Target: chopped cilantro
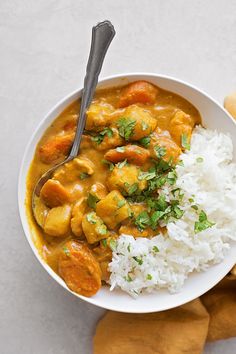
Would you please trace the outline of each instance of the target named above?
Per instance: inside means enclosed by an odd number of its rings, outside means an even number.
[[[118,208],[119,208],[123,207],[126,203],[125,199],[121,199],[123,200],[119,200],[117,204]]]
[[[147,274],[147,278],[146,276],[147,280],[152,280],[152,275],[151,274]]]
[[[188,199],[190,203],[193,203],[194,201],[194,199],[192,198],[190,198]]]
[[[142,259],[135,256],[132,258],[140,265],[144,264],[143,263],[143,260]]]
[[[198,210],[198,206],[196,205],[192,205],[191,208],[197,211]]]
[[[159,252],[159,250],[157,246],[153,246],[153,251],[155,252]]]
[[[174,185],[177,179],[177,174],[175,170],[170,171],[167,175],[167,180],[170,185]]]
[[[101,242],[104,247],[107,247],[107,239],[102,239]]]
[[[131,282],[133,280],[128,273],[127,278],[125,275],[124,279],[128,282]]]
[[[166,148],[165,147],[161,147],[157,145],[154,147],[154,148],[156,155],[158,158],[163,158],[161,157],[165,156],[166,152]]]
[[[139,140],[139,143],[146,148],[149,147],[151,138],[149,137],[151,136],[146,136],[148,137],[143,137],[143,138]]]
[[[147,212],[148,211],[142,211],[137,217],[135,220],[135,224],[141,232],[142,231],[150,224],[150,218]]]
[[[107,136],[107,137],[111,138],[113,136],[113,132],[111,128],[107,127],[102,130],[104,131],[99,132],[99,134],[95,136],[92,136],[92,141],[96,142],[98,145],[101,144],[105,137],[106,134]]]
[[[130,252],[131,248],[131,244],[129,242],[129,245],[127,247],[128,252]]]
[[[117,244],[116,240],[112,238],[109,243],[109,245],[112,251],[115,251],[117,246]]]
[[[104,224],[103,224],[99,226],[98,229],[98,233],[102,235],[105,235],[107,232],[107,226]]]
[[[139,176],[138,177],[139,180],[149,180],[154,178],[155,176],[156,178],[156,172],[154,171],[152,172],[140,172]]]
[[[95,209],[96,207],[96,203],[100,200],[97,196],[93,195],[90,193],[88,194],[87,203],[90,208],[91,208]]]
[[[181,136],[181,144],[184,149],[189,150],[190,150],[190,146],[188,137],[184,132]]]
[[[70,255],[70,253],[69,249],[65,246],[63,248],[64,253],[68,256]]]
[[[116,164],[116,166],[119,168],[123,168],[126,164],[127,166],[127,161],[125,158],[125,160]]]
[[[89,177],[88,173],[82,172],[80,175],[80,179],[83,180]]]
[[[130,118],[126,117],[123,117],[119,119],[117,123],[118,129],[120,136],[124,138],[127,141],[134,133],[134,129],[136,122],[136,121]]]
[[[89,212],[91,213],[88,213],[86,217],[88,222],[91,224],[96,224],[96,219],[95,218],[96,214],[93,212]]]
[[[138,183],[134,183],[134,184],[127,186],[127,185],[125,186],[129,188],[128,189],[127,191],[129,196],[137,192],[138,190]]]
[[[107,160],[103,159],[102,162],[104,164],[108,166],[110,171],[113,171],[114,167],[114,164]]]
[[[208,228],[212,227],[215,223],[212,222],[207,219],[207,215],[206,214],[202,209],[199,215],[199,219],[196,223],[195,221],[194,229],[195,233],[198,233],[202,231],[207,229]]]

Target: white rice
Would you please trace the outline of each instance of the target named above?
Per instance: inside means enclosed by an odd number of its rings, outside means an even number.
[[[202,128],[197,126],[193,132],[190,151],[182,154],[183,166],[176,166],[177,177],[176,187],[180,187],[185,194],[181,204],[184,214],[182,218],[167,224],[167,235],[160,234],[150,239],[140,238],[136,239],[132,236],[122,234],[117,241],[117,246],[113,254],[112,261],[109,266],[111,273],[110,280],[111,290],[118,287],[135,297],[143,291],[152,292],[161,288],[166,288],[171,292],[178,292],[189,274],[194,271],[204,271],[211,265],[222,261],[229,247],[230,240],[236,240],[236,164],[232,163],[233,151],[233,146],[231,138],[224,134]],[[209,220],[215,223],[215,225],[199,233],[194,233],[194,224],[198,219],[199,211],[195,211],[191,206],[190,198],[194,198],[194,202],[201,209],[205,211]],[[165,186],[160,192],[170,199],[173,198],[170,188]],[[199,157],[203,158],[203,162],[197,162]],[[155,251],[157,246],[159,252]],[[141,263],[136,261],[141,259]]]

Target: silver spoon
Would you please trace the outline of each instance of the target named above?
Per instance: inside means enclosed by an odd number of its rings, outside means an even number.
[[[82,93],[80,111],[75,137],[69,156],[62,162],[54,166],[41,176],[36,185],[33,192],[32,199],[32,208],[34,216],[38,224],[37,216],[35,211],[36,205],[36,199],[38,199],[41,190],[46,181],[51,178],[56,170],[63,165],[68,162],[75,158],[78,154],[80,146],[83,131],[85,126],[86,118],[86,112],[91,102],[94,95],[95,89],[97,85],[99,75],[101,70],[105,55],[110,44],[112,40],[115,35],[115,31],[113,26],[110,21],[104,21],[99,23],[92,28],[92,36],[90,52],[86,70],[86,73],[84,81],[84,87]]]

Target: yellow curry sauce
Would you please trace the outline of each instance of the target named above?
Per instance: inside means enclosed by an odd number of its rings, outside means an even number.
[[[31,226],[33,239],[41,255],[53,270],[59,274],[73,291],[88,296],[95,294],[101,286],[101,280],[108,281],[109,275],[107,267],[111,259],[113,244],[120,233],[130,234],[136,237],[152,237],[160,227],[156,216],[160,217],[160,211],[155,203],[158,198],[158,187],[163,179],[167,180],[169,176],[173,176],[175,164],[179,162],[179,153],[188,147],[193,126],[201,122],[199,113],[195,107],[183,98],[173,93],[161,89],[144,81],[138,81],[124,87],[112,88],[98,91],[87,113],[87,121],[78,157],[58,170],[42,189],[37,204],[37,221],[41,226],[36,223],[31,210],[31,200],[33,188],[42,174],[52,166],[65,159],[73,141],[79,109],[79,102],[74,102],[61,113],[46,131],[37,146],[35,154],[28,173],[26,203],[29,222]]]

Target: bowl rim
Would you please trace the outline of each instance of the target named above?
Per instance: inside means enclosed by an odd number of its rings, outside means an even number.
[[[30,147],[34,141],[37,134],[40,129],[45,123],[45,121],[65,103],[74,97],[80,97],[83,88],[81,87],[72,91],[54,104],[50,110],[46,112],[43,117],[34,129],[30,138],[25,147],[23,156],[20,165],[18,177],[17,195],[18,203],[18,209],[22,227],[26,238],[33,253],[41,265],[51,277],[68,292],[76,296],[76,297],[101,308],[118,312],[127,313],[148,313],[164,311],[173,308],[180,306],[195,299],[195,294],[190,300],[182,300],[172,306],[163,307],[163,310],[155,310],[147,311],[142,309],[138,312],[131,309],[123,310],[119,310],[119,305],[117,309],[113,306],[100,304],[97,300],[92,297],[86,297],[73,292],[68,288],[64,282],[60,283],[57,279],[55,273],[40,255],[30,233],[26,228],[27,218],[25,208],[25,195],[24,198],[24,203],[22,203],[22,199],[20,189],[22,183],[25,164]],[[166,79],[183,85],[188,88],[190,88],[206,97],[206,98],[212,102],[225,113],[232,122],[236,125],[235,121],[222,105],[203,90],[181,79],[172,76],[150,72],[128,72],[102,77],[98,82],[98,89],[104,83],[111,80],[124,78],[130,80],[132,83],[132,78],[136,78],[137,76],[146,77],[147,81],[153,77],[162,79]],[[197,297],[202,295],[216,285],[220,280],[217,279],[208,289],[198,293]],[[228,273],[228,269],[224,275],[224,276]]]

